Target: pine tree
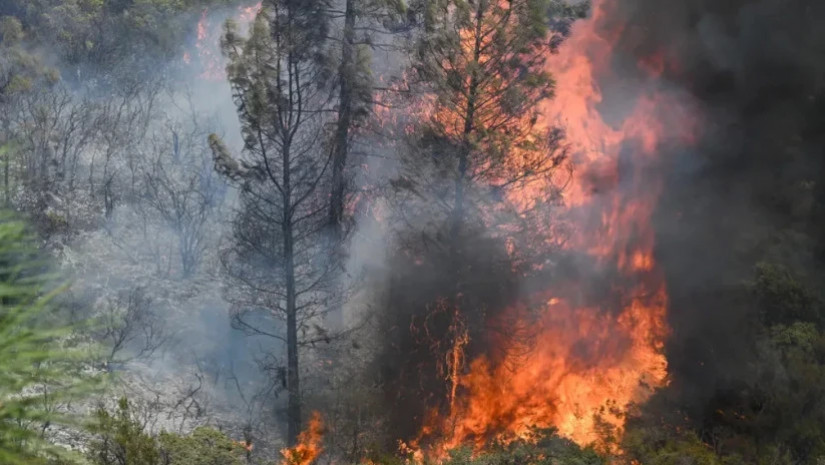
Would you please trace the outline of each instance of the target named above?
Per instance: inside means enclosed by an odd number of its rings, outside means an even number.
[[[326,35],[322,5],[314,2],[285,0],[268,3],[257,16],[248,39],[240,38],[233,24],[228,23],[223,45],[230,63],[227,68],[241,122],[245,145],[241,161],[234,160],[217,136],[209,136],[217,170],[233,180],[240,189],[240,208],[234,220],[232,244],[223,254],[224,269],[233,284],[226,294],[234,307],[234,321],[237,327],[258,335],[267,335],[286,344],[287,366],[270,367],[277,373],[285,371],[282,381],[288,392],[288,443],[294,444],[301,429],[301,397],[299,367],[299,349],[302,345],[328,340],[329,336],[317,327],[318,320],[328,310],[327,299],[334,262],[322,238],[328,221],[328,199],[331,156],[325,145],[329,95],[324,84],[325,68],[319,59],[321,39]],[[249,314],[265,308],[273,327],[263,328],[248,321]]]
[[[422,26],[412,46],[412,65],[409,75],[412,123],[403,122],[409,144],[404,147],[402,175],[390,183],[398,195],[400,224],[409,226],[396,232],[397,252],[391,255],[383,313],[378,317],[384,343],[379,359],[387,366],[384,381],[390,401],[388,408],[397,437],[410,438],[424,427],[413,412],[432,411],[449,416],[455,394],[453,376],[440,361],[458,347],[467,361],[487,352],[484,341],[491,333],[518,340],[530,334],[506,315],[521,298],[519,289],[535,263],[548,258],[545,237],[536,239],[537,228],[527,226],[538,217],[544,221],[552,210],[543,207],[558,200],[559,187],[556,178],[567,157],[560,132],[540,125],[541,103],[553,97],[554,83],[545,61],[557,45],[560,33],[550,27],[557,5],[550,0],[423,0],[415,6]],[[520,204],[514,194],[525,188],[528,205]],[[529,247],[542,248],[537,254]]]
[[[431,0],[423,3],[424,29],[415,45],[412,72],[412,80],[423,112],[414,133],[418,144],[407,164],[407,180],[415,183],[419,192],[434,192],[447,215],[448,236],[456,243],[466,221],[494,202],[504,199],[509,188],[532,183],[543,188],[553,188],[552,175],[565,159],[559,132],[538,125],[541,103],[554,95],[554,82],[546,67],[546,60],[557,44],[557,33],[548,26],[557,6],[552,0]],[[543,193],[552,197],[553,189]]]
[[[83,372],[92,353],[87,350],[70,347],[72,328],[61,322],[50,302],[60,290],[48,291],[48,276],[24,224],[6,212],[0,215],[0,464],[37,464],[47,457],[65,455],[65,451],[46,443],[42,437],[51,425],[73,422],[71,418],[56,411],[55,406],[89,390],[96,379]]]
[[[382,34],[386,36],[390,35],[407,8],[403,1],[395,0],[344,0],[341,5],[342,9],[331,9],[332,16],[342,16],[340,36],[334,40],[338,60],[333,85],[336,92],[335,101],[336,114],[335,127],[332,143],[333,148],[332,189],[330,200],[330,223],[333,229],[333,235],[338,237],[342,234],[345,221],[345,207],[348,180],[345,171],[352,145],[353,130],[362,124],[368,117],[373,98],[373,78],[370,68],[371,62],[370,49],[375,43],[375,36]]]
[[[343,246],[346,240],[348,219],[346,213],[347,200],[351,190],[351,174],[347,170],[357,130],[369,118],[373,97],[373,87],[370,50],[374,42],[373,37],[380,34],[389,35],[393,26],[406,10],[406,6],[402,1],[388,0],[344,0],[341,10],[330,9],[333,16],[343,16],[340,35],[337,41],[338,63],[332,86],[336,92],[335,99],[336,117],[331,141],[332,153],[329,205],[329,233],[331,242]],[[342,308],[338,305],[330,313],[329,323],[340,328],[343,322]],[[334,250],[342,260],[343,249]],[[343,286],[339,283],[339,295]]]

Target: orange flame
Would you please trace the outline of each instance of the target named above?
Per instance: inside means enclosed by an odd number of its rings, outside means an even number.
[[[219,49],[220,38],[223,31],[221,21],[211,21],[209,15],[209,8],[202,10],[196,29],[196,41],[195,46],[197,59],[197,64],[200,68],[200,79],[212,81],[222,81],[226,79],[225,72],[225,61]],[[232,16],[235,21],[242,25],[249,25],[263,6],[260,1],[252,5],[240,6]],[[192,65],[192,53],[185,51],[183,58],[185,64]]]
[[[251,452],[254,448],[254,444],[250,441],[246,441],[240,440],[242,441],[233,441],[233,444],[243,449],[247,452]]]
[[[240,13],[238,19],[243,23],[249,23],[253,21],[258,13],[262,7],[262,2],[258,1],[255,5],[240,8]]]
[[[608,74],[618,31],[605,28],[612,0],[595,0],[591,17],[574,25],[572,35],[548,64],[558,83],[556,98],[543,105],[542,127],[563,127],[575,169],[574,179],[564,195],[568,209],[565,217],[575,231],[565,248],[590,256],[602,274],[609,277],[615,298],[599,302],[585,301],[587,282],[549,283],[540,316],[534,327],[535,338],[527,352],[522,341],[510,343],[501,362],[483,356],[472,361],[450,393],[454,397],[458,391],[460,399],[450,399],[450,418],[440,419],[434,414],[418,439],[432,438],[429,454],[442,458],[446,450],[471,441],[479,448],[490,439],[508,440],[526,436],[532,427],[556,427],[559,434],[581,445],[594,444],[615,453],[617,445],[606,443],[606,428],[614,436],[622,434],[627,406],[647,400],[656,388],[667,384],[667,361],[663,352],[668,329],[666,320],[668,297],[664,276],[654,256],[655,232],[650,222],[663,184],[653,168],[663,144],[687,144],[695,140],[696,122],[685,104],[669,94],[644,88],[634,107],[618,126],[607,123],[599,110],[603,100],[598,78]],[[655,82],[669,65],[661,54],[642,60],[637,67]],[[528,204],[536,191],[528,188],[510,195],[514,205]],[[679,122],[678,131],[665,124],[664,113]],[[513,313],[526,321],[529,313],[514,309]]]
[[[455,411],[455,404],[457,397],[457,391],[461,383],[461,379],[460,374],[464,364],[464,349],[469,341],[469,335],[459,312],[456,311],[453,318],[453,322],[450,327],[450,332],[453,336],[454,341],[448,353],[446,360],[447,381],[450,383],[450,396],[449,400],[451,412]]]
[[[291,448],[281,449],[282,458],[281,465],[310,465],[316,460],[322,451],[321,442],[323,434],[323,424],[320,413],[316,411],[314,411],[306,429],[298,436],[298,444]]]

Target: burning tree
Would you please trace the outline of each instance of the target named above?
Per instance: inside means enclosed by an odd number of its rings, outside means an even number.
[[[234,286],[227,290],[227,298],[234,304],[234,325],[250,333],[272,337],[286,344],[287,360],[285,367],[274,367],[282,384],[288,391],[288,443],[294,444],[300,432],[301,416],[301,398],[299,370],[299,346],[329,340],[329,335],[316,324],[327,308],[328,286],[334,264],[327,254],[322,236],[328,217],[328,192],[330,156],[324,145],[325,104],[327,100],[322,84],[323,68],[316,59],[323,23],[319,4],[285,0],[271,2],[258,14],[247,39],[240,38],[233,23],[228,23],[222,45],[229,62],[227,69],[241,121],[245,144],[243,158],[235,161],[216,135],[209,136],[217,170],[236,183],[240,191],[240,208],[235,218],[231,245],[221,254],[224,268]],[[253,315],[262,313],[263,319],[253,320]]]
[[[331,1],[327,8],[331,18],[342,17],[340,37],[331,41],[336,43],[331,54],[337,61],[337,69],[331,83],[333,91],[337,94],[334,99],[336,116],[331,140],[332,160],[329,205],[329,233],[333,242],[344,246],[348,224],[352,220],[346,215],[351,187],[351,172],[348,168],[358,130],[368,120],[373,99],[373,79],[371,68],[370,48],[377,46],[374,37],[383,34],[388,35],[393,29],[405,7],[402,2],[391,0],[344,0],[338,5]],[[340,324],[343,320],[343,311],[331,312],[331,322]]]
[[[528,184],[550,189],[535,195],[546,198],[554,196],[552,177],[565,159],[560,133],[537,125],[541,103],[554,95],[554,81],[544,65],[548,56],[558,43],[559,35],[548,26],[548,14],[556,14],[548,0],[479,1],[475,2],[440,0],[428,2],[423,13],[424,30],[416,42],[412,71],[413,84],[424,92],[420,118],[415,131],[418,145],[409,164],[408,175],[436,192],[440,201],[436,204],[447,212],[450,236],[454,241],[470,217],[483,218],[480,211],[503,199],[507,191]],[[422,169],[422,164],[429,165],[433,170]]]
[[[554,95],[554,82],[544,63],[567,32],[567,25],[576,11],[558,8],[555,3],[536,0],[491,1],[429,1],[421,11],[423,28],[415,43],[410,82],[414,99],[409,149],[405,155],[402,175],[392,182],[403,206],[399,211],[402,220],[417,226],[399,233],[400,253],[396,254],[388,282],[388,312],[380,317],[385,328],[386,350],[379,357],[399,437],[414,437],[422,424],[430,423],[426,416],[450,416],[462,391],[459,381],[466,368],[464,361],[503,346],[502,339],[526,340],[530,325],[507,312],[521,300],[521,282],[548,253],[543,237],[520,241],[538,231],[530,227],[533,217],[551,216],[549,208],[559,199],[559,177],[566,177],[566,151],[560,131],[539,124],[541,104]],[[541,253],[513,247],[524,241]],[[558,19],[559,28],[552,27],[548,18]]]

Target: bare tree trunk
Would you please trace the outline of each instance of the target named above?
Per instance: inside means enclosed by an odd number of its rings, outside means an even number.
[[[11,197],[10,174],[10,168],[12,153],[11,146],[7,144],[5,148],[4,161],[4,201],[7,208],[11,206]],[[8,143],[8,136],[10,133],[10,123],[6,118],[4,121],[3,130],[4,140]]]
[[[352,123],[353,104],[352,97],[352,83],[355,73],[354,43],[355,25],[355,9],[354,0],[346,0],[345,21],[343,34],[342,57],[339,74],[341,80],[339,91],[339,106],[335,140],[335,147],[333,157],[332,190],[330,212],[330,223],[336,235],[340,237],[343,218],[345,186],[344,171],[346,164],[349,148],[349,134]]]
[[[11,151],[12,150],[8,149],[5,154],[4,173],[4,199],[6,207],[9,207],[11,204],[11,198],[10,175]]]
[[[335,250],[336,256],[340,257],[340,250],[343,240],[343,229],[346,180],[344,175],[349,149],[349,137],[353,114],[352,82],[355,78],[356,70],[354,41],[355,31],[355,0],[346,0],[342,52],[342,59],[339,71],[340,83],[338,103],[338,117],[335,135],[333,155],[329,220],[330,226],[331,243]],[[343,323],[342,310],[339,305],[328,313],[327,322],[333,326],[340,327]]]
[[[292,214],[292,201],[289,145],[285,144],[283,156],[283,203],[285,207],[283,212],[282,227],[284,254],[284,267],[286,290],[287,342],[287,355],[288,421],[287,436],[288,446],[296,445],[301,428],[301,409],[297,330],[297,310],[294,259],[294,244]]]
[[[465,187],[467,171],[469,167],[469,157],[471,150],[470,136],[474,129],[474,120],[478,94],[479,80],[478,72],[474,66],[468,90],[467,109],[464,118],[464,125],[458,163],[458,170],[455,181],[454,202],[450,235],[452,253],[458,254],[458,244],[465,215]],[[486,0],[479,0],[476,13],[476,24],[473,62],[477,63],[480,60],[483,17],[486,6]]]

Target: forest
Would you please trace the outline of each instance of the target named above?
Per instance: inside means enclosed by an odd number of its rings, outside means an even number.
[[[825,1],[793,0],[0,0],[0,465],[825,465]]]

